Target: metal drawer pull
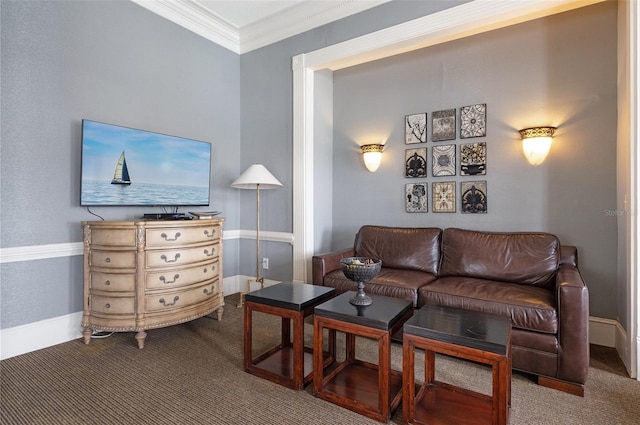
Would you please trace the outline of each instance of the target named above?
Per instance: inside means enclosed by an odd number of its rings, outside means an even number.
[[[215,255],[215,248],[212,248],[211,253],[210,255],[208,249],[204,249],[204,254],[209,257]]]
[[[107,303],[106,305],[105,303],[105,308],[108,309],[111,307],[110,304],[111,303]]]
[[[204,273],[206,274],[209,270],[209,269],[205,267],[203,270],[203,274]],[[211,272],[215,271],[215,266],[211,266]]]
[[[110,263],[111,261],[111,260],[108,256],[105,260],[106,263]]]
[[[211,238],[215,237],[216,233],[216,229],[213,229],[210,234],[208,230],[204,230],[204,235],[210,238]]]
[[[181,235],[181,233],[180,232],[176,232],[175,237],[172,239],[168,239],[167,235],[166,233],[162,233],[161,236],[163,238],[167,241],[176,241]]]
[[[179,296],[175,296],[172,303],[169,303],[167,304],[163,297],[158,301],[165,306],[171,306],[175,305],[178,300],[179,300]]]
[[[168,284],[175,283],[180,276],[179,274],[175,274],[172,281],[167,281],[165,277],[164,276],[160,276],[159,279],[161,281],[165,284]]]
[[[214,286],[212,286],[211,291],[208,291],[207,288],[205,288],[203,289],[203,293],[207,295],[213,295],[214,293]]]
[[[161,257],[162,261],[163,260],[167,263],[172,263],[177,261],[180,257],[180,253],[176,253],[174,259],[172,260],[168,260],[166,256],[166,255],[163,254]]]
[[[112,283],[108,280],[106,281],[105,282],[105,286],[108,286]]]

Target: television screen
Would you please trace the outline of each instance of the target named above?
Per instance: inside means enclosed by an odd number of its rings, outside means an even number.
[[[84,119],[82,126],[81,206],[190,206],[209,205],[211,156],[211,147],[210,143],[92,121]]]

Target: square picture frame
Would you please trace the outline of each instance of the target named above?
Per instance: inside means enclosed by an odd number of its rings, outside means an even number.
[[[456,176],[456,144],[449,144],[447,145],[438,145],[432,147],[432,174],[434,177],[451,176]]]
[[[465,176],[486,175],[486,163],[487,149],[486,142],[461,144],[460,149],[460,175]]]
[[[428,183],[407,183],[405,186],[405,209],[407,213],[424,213],[428,212]]]
[[[475,105],[464,106],[460,108],[460,138],[462,139],[486,136],[486,104],[477,104]]]
[[[427,113],[416,113],[416,114],[405,115],[405,144],[410,144],[425,143],[427,140]]]
[[[434,213],[456,213],[456,182],[451,181],[449,182],[432,182],[432,209]]]
[[[461,212],[464,214],[486,214],[488,209],[487,200],[487,180],[483,181],[475,181],[461,182]]]
[[[434,142],[451,140],[455,140],[456,136],[456,108],[446,109],[447,110],[436,111],[432,113],[432,141]]]
[[[405,149],[405,177],[412,178],[418,178],[427,176],[427,148],[415,148],[413,149]]]

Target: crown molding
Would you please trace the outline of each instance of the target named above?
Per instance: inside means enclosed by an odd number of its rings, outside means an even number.
[[[193,0],[130,0],[154,13],[179,25],[215,43],[236,53],[240,53],[240,38],[238,28],[212,12]]]
[[[130,0],[133,2],[160,16],[173,22],[215,43],[240,55],[337,20],[385,3],[392,0],[384,0],[325,2],[317,1],[300,3],[271,16],[267,17],[245,27],[239,28],[203,6],[196,0]]]
[[[352,15],[388,2],[392,0],[370,0],[366,1],[352,1],[328,2],[316,1],[300,3],[271,16],[258,21],[240,29],[240,54],[245,53],[332,22]]]

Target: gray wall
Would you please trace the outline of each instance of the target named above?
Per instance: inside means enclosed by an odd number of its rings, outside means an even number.
[[[1,1],[1,114],[1,236],[3,248],[77,242],[83,241],[80,221],[97,219],[79,206],[81,120],[84,118],[212,142],[212,207],[225,212],[227,228],[237,228],[238,207],[236,194],[228,185],[239,172],[240,150],[240,80],[238,55],[214,44],[128,1],[21,1]],[[1,267],[1,325],[2,329],[76,312],[82,310],[82,261],[80,256],[66,258],[7,263]],[[91,210],[110,220],[134,219],[146,212],[158,212],[159,208],[105,207]],[[225,245],[225,275],[237,275],[237,240]]]
[[[322,247],[352,245],[354,231],[363,223],[458,225],[467,228],[546,229],[580,248],[582,267],[592,292],[592,315],[615,318],[615,260],[615,219],[602,217],[604,208],[615,209],[615,165],[613,160],[615,117],[615,88],[615,66],[615,5],[599,5],[565,15],[562,26],[551,25],[558,17],[526,24],[533,42],[508,29],[334,74],[334,109],[346,111],[353,100],[338,96],[340,84],[362,71],[369,83],[389,80],[384,68],[398,69],[417,82],[409,91],[404,83],[394,87],[354,86],[363,96],[373,97],[378,104],[353,103],[352,113],[368,112],[348,126],[335,112],[334,155],[333,187],[343,188],[346,170],[368,187],[383,187],[384,202],[375,194],[353,209],[341,206],[343,195],[334,189],[333,235],[322,235]],[[80,124],[82,117],[207,141],[213,144],[211,208],[225,211],[226,229],[255,229],[255,192],[229,189],[231,182],[253,162],[263,162],[286,187],[263,192],[262,230],[292,232],[292,57],[460,4],[466,1],[395,1],[243,55],[240,57],[128,1],[2,1],[1,7],[1,213],[2,248],[82,241],[79,221],[94,219],[79,204]],[[400,125],[404,114],[483,102],[489,104],[489,215],[462,218],[461,214],[406,214],[403,209],[402,144]],[[1,329],[80,311],[82,271],[81,257],[2,264],[1,269]],[[363,169],[355,145],[343,135],[349,126],[372,127],[378,117],[390,130],[389,147],[380,170],[374,175]],[[550,119],[561,128],[547,163],[533,169],[522,160],[516,130],[528,125],[547,124]],[[254,242],[233,240],[225,244],[225,276],[254,274],[254,253]],[[263,243],[263,254],[272,260],[266,278],[291,280],[291,249],[285,243]],[[132,219],[147,211],[138,208],[94,208],[107,219]],[[547,87],[535,104],[523,90],[529,86]],[[529,56],[513,38],[534,48]],[[425,61],[425,52],[435,55],[435,62]],[[325,186],[322,196],[332,196]]]
[[[449,227],[501,231],[547,231],[557,235],[562,243],[578,247],[581,270],[590,290],[592,316],[617,318],[617,254],[616,218],[604,214],[616,206],[616,4],[609,2],[455,41],[334,73],[333,249],[352,246],[355,232],[363,224]],[[438,110],[476,104],[487,103],[487,137],[477,138],[433,143],[429,132],[428,147],[430,168],[432,145],[455,143],[459,160],[461,143],[487,142],[487,176],[460,176],[450,177],[431,177],[420,179],[404,178],[404,151],[417,145],[405,145],[403,119],[406,114]],[[433,213],[430,199],[428,213],[406,213],[404,207],[404,187],[406,183],[426,181],[430,184],[435,181],[456,181],[458,213]],[[558,130],[547,160],[539,167],[529,166],[522,153],[518,129],[539,125],[557,125]],[[487,180],[488,214],[460,214],[460,181]],[[357,144],[378,143],[382,140],[387,141],[382,164],[376,174],[369,173],[362,164]],[[346,202],[335,202],[343,196]]]
[[[447,0],[443,1],[393,1],[248,53],[241,55],[241,104],[242,114],[241,161],[243,170],[256,161],[262,163],[285,185],[282,189],[263,191],[261,197],[261,230],[284,232],[293,232],[292,203],[292,57],[420,17],[467,2],[467,0]],[[278,244],[262,241],[261,246],[261,257],[270,256],[270,261],[282,264],[276,271],[272,268],[263,272],[263,276],[269,279],[291,280],[293,275],[291,257],[274,259],[271,255]],[[240,227],[244,229],[255,229],[255,194],[250,191],[239,191],[241,204]],[[251,275],[255,274],[255,241],[243,240],[240,247],[240,258],[252,259],[240,263],[240,274]],[[322,235],[321,250],[329,246],[330,235]],[[325,185],[318,190],[331,193],[327,179],[315,183]]]

